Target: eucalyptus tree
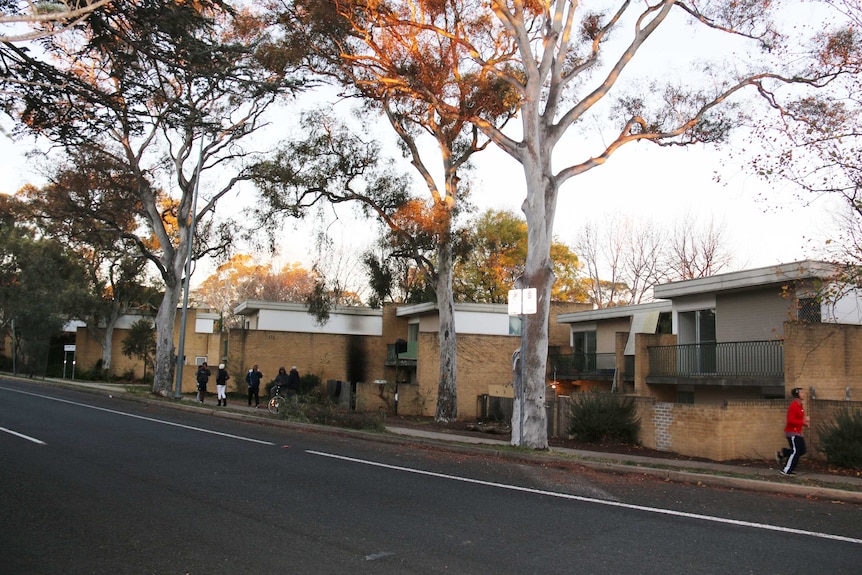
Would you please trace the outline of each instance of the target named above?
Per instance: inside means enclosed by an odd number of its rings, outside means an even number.
[[[378,38],[385,24],[398,31],[410,25],[438,36],[441,42],[458,46],[457,70],[452,74],[475,74],[507,86],[507,100],[513,92],[518,103],[519,130],[505,131],[478,113],[469,119],[523,168],[526,196],[522,205],[528,224],[528,253],[519,286],[537,288],[537,314],[526,316],[522,357],[525,388],[523,404],[516,400],[516,422],[524,412],[523,425],[513,425],[513,442],[540,450],[547,447],[545,396],[549,306],[554,274],[550,251],[558,197],[563,184],[604,163],[625,145],[641,141],[667,147],[722,142],[731,130],[743,122],[748,108],[734,105],[750,92],[773,100],[781,89],[794,83],[798,88],[823,86],[843,71],[836,52],[826,54],[836,65],[832,67],[814,66],[822,54],[806,50],[788,18],[799,2],[653,0],[641,3],[624,0],[588,4],[570,0],[491,0],[481,3],[464,0],[362,2],[390,19],[367,18],[374,23],[368,35]],[[441,111],[447,107],[446,93],[417,89],[413,93]],[[454,15],[429,22],[424,19],[424,9]],[[817,34],[831,35],[825,26],[812,26]],[[795,35],[783,36],[779,29],[781,24]],[[338,5],[355,4],[346,0],[337,0]]]
[[[515,87],[521,98],[521,131],[516,135],[506,134],[479,118],[474,119],[481,129],[524,168],[527,195],[522,207],[527,217],[529,250],[522,283],[538,289],[538,314],[527,317],[524,333],[528,344],[523,352],[526,392],[523,437],[513,439],[535,448],[547,448],[544,396],[547,352],[548,306],[554,271],[549,249],[561,185],[602,164],[625,145],[641,141],[667,147],[723,142],[731,130],[745,121],[745,107],[737,107],[746,89],[770,99],[789,84],[815,88],[831,81],[840,70],[813,69],[811,65],[820,54],[809,53],[780,31],[781,8],[794,8],[796,3],[716,1],[706,3],[668,0],[639,3],[610,1],[596,6],[563,0],[532,2],[517,0],[491,0],[488,4],[486,24],[479,33],[464,28],[441,30],[441,36],[455,34],[473,49],[473,63]],[[649,50],[661,41],[669,44],[678,60],[675,65],[692,67],[684,78],[660,65],[661,52]],[[734,47],[732,63],[705,61],[721,44]],[[517,67],[508,60],[501,66],[500,54],[517,53]],[[593,137],[578,129],[595,126]],[[640,86],[627,85],[627,79],[640,79]],[[566,138],[573,142],[564,148]]]
[[[305,62],[308,69],[335,82],[347,96],[361,98],[369,111],[381,114],[393,131],[404,156],[409,160],[428,194],[423,198],[405,191],[386,207],[375,190],[337,189],[333,186],[311,188],[305,193],[337,201],[347,198],[361,202],[388,226],[395,244],[412,258],[433,288],[439,315],[438,331],[440,355],[435,419],[440,422],[457,420],[457,371],[456,332],[452,286],[454,227],[459,214],[468,204],[466,177],[472,156],[490,143],[468,119],[479,115],[490,125],[502,126],[513,116],[516,100],[506,100],[507,85],[481,74],[458,74],[457,62],[466,55],[458,44],[416,25],[400,25],[401,14],[379,9],[383,4],[321,0],[282,1],[278,17],[286,32],[285,45],[307,55]],[[412,17],[433,29],[459,19],[446,3],[414,3]],[[428,91],[445,100],[445,106],[437,106],[423,94]],[[423,139],[429,139],[433,146],[423,148]]]
[[[249,166],[261,159],[252,138],[265,124],[265,113],[270,106],[300,84],[292,80],[283,54],[274,57],[254,12],[234,10],[230,4],[216,0],[197,1],[115,0],[110,11],[95,11],[78,28],[43,40],[39,52],[6,44],[2,52],[7,72],[3,79],[5,111],[19,121],[19,129],[45,137],[74,156],[93,160],[82,171],[101,165],[107,174],[89,193],[100,201],[71,202],[68,206],[78,217],[111,228],[132,244],[156,268],[165,290],[156,315],[157,348],[154,366],[153,392],[165,396],[172,388],[174,322],[180,297],[187,260],[225,253],[233,238],[234,225],[215,220],[216,204],[241,181],[249,177]],[[96,208],[105,201],[122,205],[138,225],[130,231],[126,220],[116,221],[117,210],[103,211]]]
[[[59,33],[80,24],[93,12],[109,5],[114,0],[3,0],[0,4],[0,42],[7,43],[32,41]]]

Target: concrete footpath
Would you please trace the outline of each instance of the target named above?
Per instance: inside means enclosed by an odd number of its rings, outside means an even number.
[[[511,447],[507,440],[437,432],[412,428],[386,427],[386,433],[367,432],[323,426],[288,422],[268,412],[264,402],[257,408],[247,406],[245,402],[234,402],[226,407],[217,407],[214,393],[209,395],[206,403],[202,404],[187,397],[182,400],[157,398],[147,394],[145,390],[133,392],[120,385],[53,379],[49,380],[33,380],[9,377],[34,383],[64,386],[144,402],[231,418],[239,418],[266,424],[313,429],[320,432],[346,434],[367,440],[420,442],[458,451],[491,452],[498,456],[529,462],[546,463],[559,460],[617,473],[632,473],[657,477],[666,480],[752,491],[760,491],[862,504],[862,474],[851,476],[804,472],[804,458],[795,477],[783,477],[776,469],[752,468],[715,462],[677,460],[559,448],[553,448],[540,452]]]

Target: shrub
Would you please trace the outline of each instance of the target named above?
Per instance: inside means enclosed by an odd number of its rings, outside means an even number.
[[[104,373],[102,369],[102,360],[100,359],[92,366],[94,367],[88,369],[80,365],[74,372],[74,379],[88,381],[102,381],[104,378]],[[72,378],[72,374],[70,371],[67,376]]]
[[[321,379],[318,375],[309,373],[311,374],[305,374],[300,377],[300,394],[307,394],[316,388],[321,385]]]
[[[348,428],[352,429],[382,431],[385,429],[381,415],[364,413],[350,412],[340,409],[327,398],[325,393],[313,393],[304,395],[299,395],[286,402],[278,414],[285,420]]]
[[[573,395],[569,407],[569,423],[566,432],[576,439],[587,443],[614,442],[636,445],[640,422],[636,415],[636,407],[633,398],[614,393],[598,392],[587,392]]]
[[[819,425],[817,429],[821,449],[826,455],[828,464],[849,469],[862,469],[862,411],[845,408],[836,413],[834,421]]]
[[[119,379],[123,381],[130,382],[137,381],[134,368],[127,368],[122,374]]]

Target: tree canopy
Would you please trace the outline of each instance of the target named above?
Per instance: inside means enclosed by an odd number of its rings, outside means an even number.
[[[837,31],[825,30],[813,41],[813,49],[819,56],[819,68],[833,71],[835,78],[826,88],[813,93],[792,94],[784,98],[768,99],[768,106],[777,112],[777,117],[764,115],[755,125],[751,140],[758,152],[753,160],[742,158],[749,170],[774,185],[789,185],[805,205],[822,199],[837,200],[842,207],[835,215],[834,225],[821,243],[810,246],[821,256],[842,264],[844,280],[857,285],[862,284],[862,190],[862,163],[859,158],[862,145],[862,125],[860,121],[862,88],[862,6],[852,0],[824,0],[823,5],[830,7],[843,16],[848,26]],[[806,236],[813,242],[817,235],[815,230],[806,230]]]
[[[244,145],[263,126],[265,110],[302,83],[290,77],[291,69],[281,55],[274,62],[265,27],[252,9],[238,10],[219,0],[199,2],[140,0],[114,0],[111,11],[94,11],[78,28],[63,35],[46,38],[39,52],[6,44],[0,51],[8,73],[3,77],[5,111],[19,121],[19,129],[34,132],[66,150],[83,174],[90,172],[105,176],[94,180],[86,197],[66,205],[76,218],[121,232],[156,269],[166,289],[156,317],[157,345],[153,392],[165,395],[173,386],[173,325],[189,252],[193,259],[227,253],[235,227],[215,219],[216,203],[240,181],[249,178],[249,166],[261,158]],[[200,185],[205,174],[213,174],[207,187]],[[117,205],[120,209],[98,210],[99,205]],[[137,227],[130,231],[128,217],[132,216]]]
[[[15,365],[29,375],[45,375],[48,346],[51,340],[60,334],[65,323],[77,317],[87,309],[90,301],[85,270],[80,259],[60,241],[39,237],[33,228],[26,223],[25,212],[17,199],[0,195],[0,315],[3,328],[11,331],[21,362]]]
[[[270,265],[259,263],[249,254],[237,254],[221,265],[197,287],[194,293],[195,302],[221,314],[224,328],[241,327],[241,318],[234,315],[233,311],[238,304],[245,300],[305,303],[313,292],[315,281],[313,274],[296,263],[286,264],[280,269],[274,271]]]
[[[507,303],[508,293],[522,274],[527,250],[527,225],[523,218],[512,212],[489,209],[483,212],[464,227],[463,244],[459,249],[459,256],[454,272],[456,297],[463,301],[486,303]],[[588,294],[580,278],[580,264],[578,256],[565,244],[555,240],[551,247],[555,268],[556,281],[551,295],[554,301],[587,302]]]
[[[22,0],[4,0],[0,5],[0,42],[11,43],[31,41],[60,33],[79,24],[93,12],[104,8],[115,0],[48,0],[44,1]]]

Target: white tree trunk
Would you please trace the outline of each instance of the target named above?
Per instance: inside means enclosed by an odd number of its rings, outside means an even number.
[[[104,341],[102,351],[102,368],[106,375],[110,373],[112,358],[112,343],[114,328],[116,321],[110,322],[109,318],[109,322],[106,326],[104,334]]]
[[[512,364],[513,374],[513,413],[511,423],[511,444],[517,446],[521,446],[522,429],[525,423],[521,418],[522,411],[521,406],[524,393],[523,386],[522,365],[520,358],[522,349],[519,348],[514,351]]]
[[[105,321],[105,329],[103,334],[102,355],[102,368],[105,374],[109,374],[111,369],[113,345],[113,335],[115,327],[120,315],[118,302],[115,300],[112,302],[109,314]]]
[[[522,206],[526,217],[528,233],[528,247],[524,273],[519,282],[518,288],[535,288],[537,292],[537,314],[525,315],[522,329],[523,349],[521,359],[523,366],[524,403],[518,407],[517,422],[513,414],[512,428],[519,427],[523,416],[523,437],[519,437],[519,444],[534,449],[547,449],[548,445],[545,401],[548,331],[551,291],[555,278],[550,253],[557,199],[558,188],[552,167],[551,156],[553,145],[539,110],[538,82],[531,85],[534,95],[525,99],[526,106],[521,111],[526,146],[519,158],[523,166],[526,180],[527,196]]]
[[[153,393],[166,397],[170,396],[174,383],[175,350],[173,341],[174,337],[174,328],[178,304],[181,293],[181,288],[177,282],[173,285],[166,285],[163,299],[160,305],[155,319],[156,339],[156,352],[154,364],[154,374]]]
[[[438,246],[438,273],[436,289],[439,312],[439,374],[437,404],[435,418],[436,422],[453,422],[457,420],[457,387],[456,382],[457,360],[457,346],[454,316],[454,299],[452,289],[452,247],[450,241]]]

